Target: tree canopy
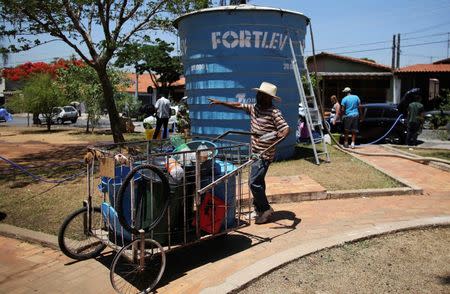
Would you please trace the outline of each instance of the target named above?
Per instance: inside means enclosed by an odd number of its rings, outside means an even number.
[[[20,65],[13,68],[6,68],[2,70],[2,76],[6,79],[13,81],[25,80],[29,78],[33,75],[39,73],[45,73],[50,75],[54,78],[56,77],[58,70],[66,68],[70,66],[82,66],[86,64],[80,60],[69,60],[59,59],[54,62],[50,63],[40,62],[28,62]]]
[[[174,50],[173,45],[157,38],[156,41],[149,44],[131,43],[124,46],[122,50],[118,52],[118,57],[115,64],[120,67],[129,66],[133,66],[139,74],[143,74],[144,72],[148,72],[156,88],[160,87],[169,87],[170,84],[178,80],[182,71],[182,67],[180,59],[178,56],[171,56],[171,54]]]
[[[36,73],[27,80],[21,93],[15,95],[14,99],[10,99],[8,102],[8,108],[18,112],[25,112],[41,114],[44,116],[47,129],[51,130],[53,108],[59,106],[65,105],[67,101],[62,93],[61,89],[57,82],[53,79],[51,75],[44,73]]]
[[[198,4],[207,5],[209,1],[192,0],[188,1],[176,0],[138,0],[134,1],[92,0],[49,0],[45,1],[31,0],[0,0],[0,14],[4,23],[0,26],[0,37],[15,38],[17,43],[1,49],[0,53],[24,51],[41,45],[61,40],[74,50],[86,64],[94,68],[99,78],[102,88],[105,105],[108,111],[113,137],[115,142],[125,141],[120,128],[118,112],[113,98],[114,92],[107,70],[108,65],[118,49],[132,41],[148,36],[151,31],[171,28],[171,19],[181,13],[189,12],[187,10],[198,8]]]

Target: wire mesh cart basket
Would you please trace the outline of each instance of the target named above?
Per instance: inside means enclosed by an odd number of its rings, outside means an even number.
[[[87,198],[83,202],[83,207],[73,212],[63,221],[58,236],[59,246],[64,254],[74,259],[82,260],[98,256],[107,247],[116,252],[110,268],[110,278],[113,288],[119,293],[145,293],[153,289],[162,277],[165,269],[167,252],[250,225],[250,216],[243,215],[252,212],[248,186],[249,168],[254,159],[250,154],[250,144],[223,139],[228,133],[216,138],[196,137],[188,141],[175,136],[168,140],[131,142],[90,147],[85,158],[87,165]]]

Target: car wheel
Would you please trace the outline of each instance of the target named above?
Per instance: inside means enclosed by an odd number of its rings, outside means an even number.
[[[57,124],[63,124],[64,121],[60,118],[57,118],[57,122],[56,120]]]

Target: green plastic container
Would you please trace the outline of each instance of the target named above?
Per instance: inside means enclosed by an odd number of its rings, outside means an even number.
[[[169,178],[170,190],[170,198],[169,206],[163,217],[157,225],[151,232],[147,233],[147,237],[152,238],[164,246],[168,244],[169,240],[169,221],[170,223],[170,232],[171,238],[170,242],[172,245],[178,243],[181,235],[183,237],[183,187],[179,184]],[[142,195],[140,209],[137,216],[139,223],[141,223],[143,227],[147,227],[152,223],[154,219],[158,218],[162,211],[165,201],[166,200],[161,198],[162,192],[162,183],[154,180],[150,190],[150,180],[144,178],[139,183],[139,194]]]

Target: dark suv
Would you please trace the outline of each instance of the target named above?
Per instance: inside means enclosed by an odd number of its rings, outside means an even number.
[[[362,105],[363,110],[362,121],[359,127],[360,131],[358,137],[361,141],[368,142],[374,141],[384,136],[393,125],[401,113],[399,111],[396,104],[384,103],[371,103]],[[395,144],[405,144],[407,132],[406,118],[402,117],[397,123],[390,133],[386,136],[384,140],[380,140],[379,142],[383,142]]]

